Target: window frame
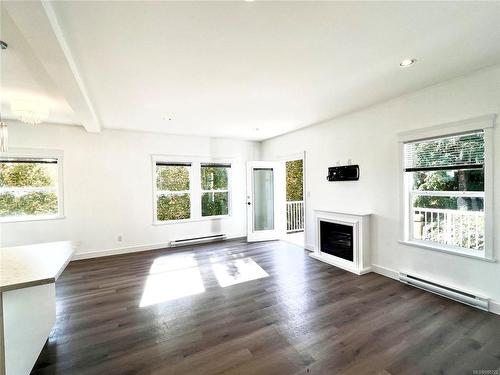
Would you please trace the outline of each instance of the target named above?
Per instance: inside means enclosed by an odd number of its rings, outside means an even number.
[[[63,151],[59,150],[28,149],[18,148],[14,148],[5,153],[0,153],[0,158],[19,159],[57,159],[57,178],[55,191],[56,191],[58,203],[58,212],[54,215],[40,215],[12,216],[0,217],[0,223],[5,224],[10,223],[39,221],[65,219],[64,210],[64,203],[63,170],[64,156]],[[45,188],[35,189],[36,190],[41,190]]]
[[[400,161],[399,169],[401,185],[400,189],[401,195],[400,208],[402,240],[398,243],[411,246],[492,262],[496,261],[494,257],[493,206],[493,130],[495,123],[496,115],[492,114],[461,121],[443,124],[426,128],[403,132],[398,134]],[[404,169],[405,143],[406,143],[467,133],[475,131],[484,131],[484,194],[484,224],[484,251],[475,250],[423,240],[413,239],[413,233],[412,216],[410,211],[413,194],[411,176]],[[451,192],[447,195],[464,194],[459,192]],[[476,194],[479,192],[468,192],[467,194]]]
[[[193,164],[189,162],[185,162],[173,161],[164,162],[156,161],[154,164],[154,176],[153,174],[155,192],[154,201],[155,208],[154,213],[155,218],[158,223],[171,222],[182,222],[191,220],[193,217],[193,187],[192,189]],[[179,163],[186,163],[185,167],[188,167],[189,183],[189,190],[181,190],[177,191],[165,190],[158,190],[156,184],[156,171],[157,163],[164,163],[166,164],[170,163],[174,164]],[[170,220],[157,220],[157,200],[159,196],[163,191],[167,195],[177,195],[188,194],[190,202],[190,217],[186,219]]]
[[[231,185],[232,177],[231,175],[232,167],[231,163],[223,163],[219,161],[217,162],[211,161],[209,162],[203,161],[199,163],[199,168],[200,178],[199,182],[200,194],[199,198],[200,204],[200,216],[202,219],[219,218],[223,218],[231,216]],[[218,164],[221,166],[226,165],[228,178],[227,189],[221,190],[205,190],[202,188],[201,173],[201,168],[206,166],[202,164],[212,164],[216,165]],[[217,215],[203,216],[202,202],[202,198],[204,193],[223,193],[227,191],[228,197],[228,214],[222,215]]]
[[[232,217],[232,168],[234,164],[232,159],[228,158],[216,158],[195,156],[161,155],[151,155],[152,167],[152,191],[153,225],[167,225],[203,221],[226,219]],[[191,210],[189,219],[169,220],[157,220],[157,198],[158,190],[156,184],[156,163],[191,163],[189,178],[190,178],[190,190],[185,192],[190,193],[190,204]],[[228,215],[202,216],[201,201],[203,191],[201,187],[201,167],[202,163],[229,164],[228,173]],[[222,192],[226,190],[219,190]]]

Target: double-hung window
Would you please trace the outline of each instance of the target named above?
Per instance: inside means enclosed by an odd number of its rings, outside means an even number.
[[[57,157],[40,158],[36,157],[29,157],[1,156],[0,161],[0,222],[46,219],[57,218],[63,216],[62,203],[61,159]]]
[[[166,161],[161,157],[153,156],[154,168],[154,193],[155,205],[154,222],[159,224],[163,223],[226,217],[230,215],[230,205],[231,163],[209,162],[194,158],[190,160],[174,161]]]
[[[212,216],[220,216],[229,214],[229,178],[230,164],[201,163],[200,171],[201,173],[201,214],[203,217]]]
[[[190,188],[191,184],[190,179],[192,163],[156,162],[156,217],[158,221],[185,220],[191,218],[191,192]]]
[[[490,207],[489,196],[486,191],[489,187],[490,169],[486,168],[488,155],[486,137],[488,129],[480,129],[403,142],[403,159],[405,195],[405,211],[406,241],[446,251],[481,257],[490,257],[491,235],[488,230],[491,225],[492,216],[489,211]]]

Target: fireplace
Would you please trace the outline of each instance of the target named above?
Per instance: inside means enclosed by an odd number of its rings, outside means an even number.
[[[320,220],[320,248],[321,252],[326,253],[351,262],[354,260],[353,243],[353,225],[347,225]]]
[[[371,272],[371,262],[369,248],[369,225],[370,214],[359,214],[343,213],[320,210],[315,210],[316,243],[314,251],[310,256],[314,258],[338,267],[360,275],[366,273]]]

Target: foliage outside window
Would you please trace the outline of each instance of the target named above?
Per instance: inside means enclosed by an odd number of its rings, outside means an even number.
[[[190,164],[156,164],[156,188],[157,210],[157,221],[180,220],[188,219],[191,217],[190,182]]]
[[[229,215],[229,179],[228,177],[229,165],[211,164],[201,164],[201,187],[202,191],[201,196],[201,211],[203,217],[210,216]]]
[[[300,160],[286,161],[286,201],[303,201],[303,161],[301,158]]]
[[[0,160],[0,217],[3,221],[34,218],[53,217],[59,215],[58,178],[58,159],[36,159],[6,158]]]
[[[155,161],[155,188],[156,210],[155,214],[157,222],[165,222],[213,217],[229,215],[230,211],[230,164],[212,163],[204,163],[195,160],[184,162],[171,162]]]
[[[485,186],[484,163],[484,131],[437,138],[409,143],[405,144],[405,170],[409,200],[409,209],[410,231],[412,239],[432,242],[447,246],[482,252],[485,248],[484,193]]]

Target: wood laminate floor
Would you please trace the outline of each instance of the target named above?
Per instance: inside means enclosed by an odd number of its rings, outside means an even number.
[[[500,367],[500,317],[440,297],[376,274],[357,276],[308,257],[304,249],[281,242],[270,242],[250,244],[240,241],[227,241],[218,243],[174,250],[169,249],[72,262],[57,281],[57,320],[53,333],[38,360],[32,374],[337,374],[411,374],[434,373],[462,374],[497,374]]]

